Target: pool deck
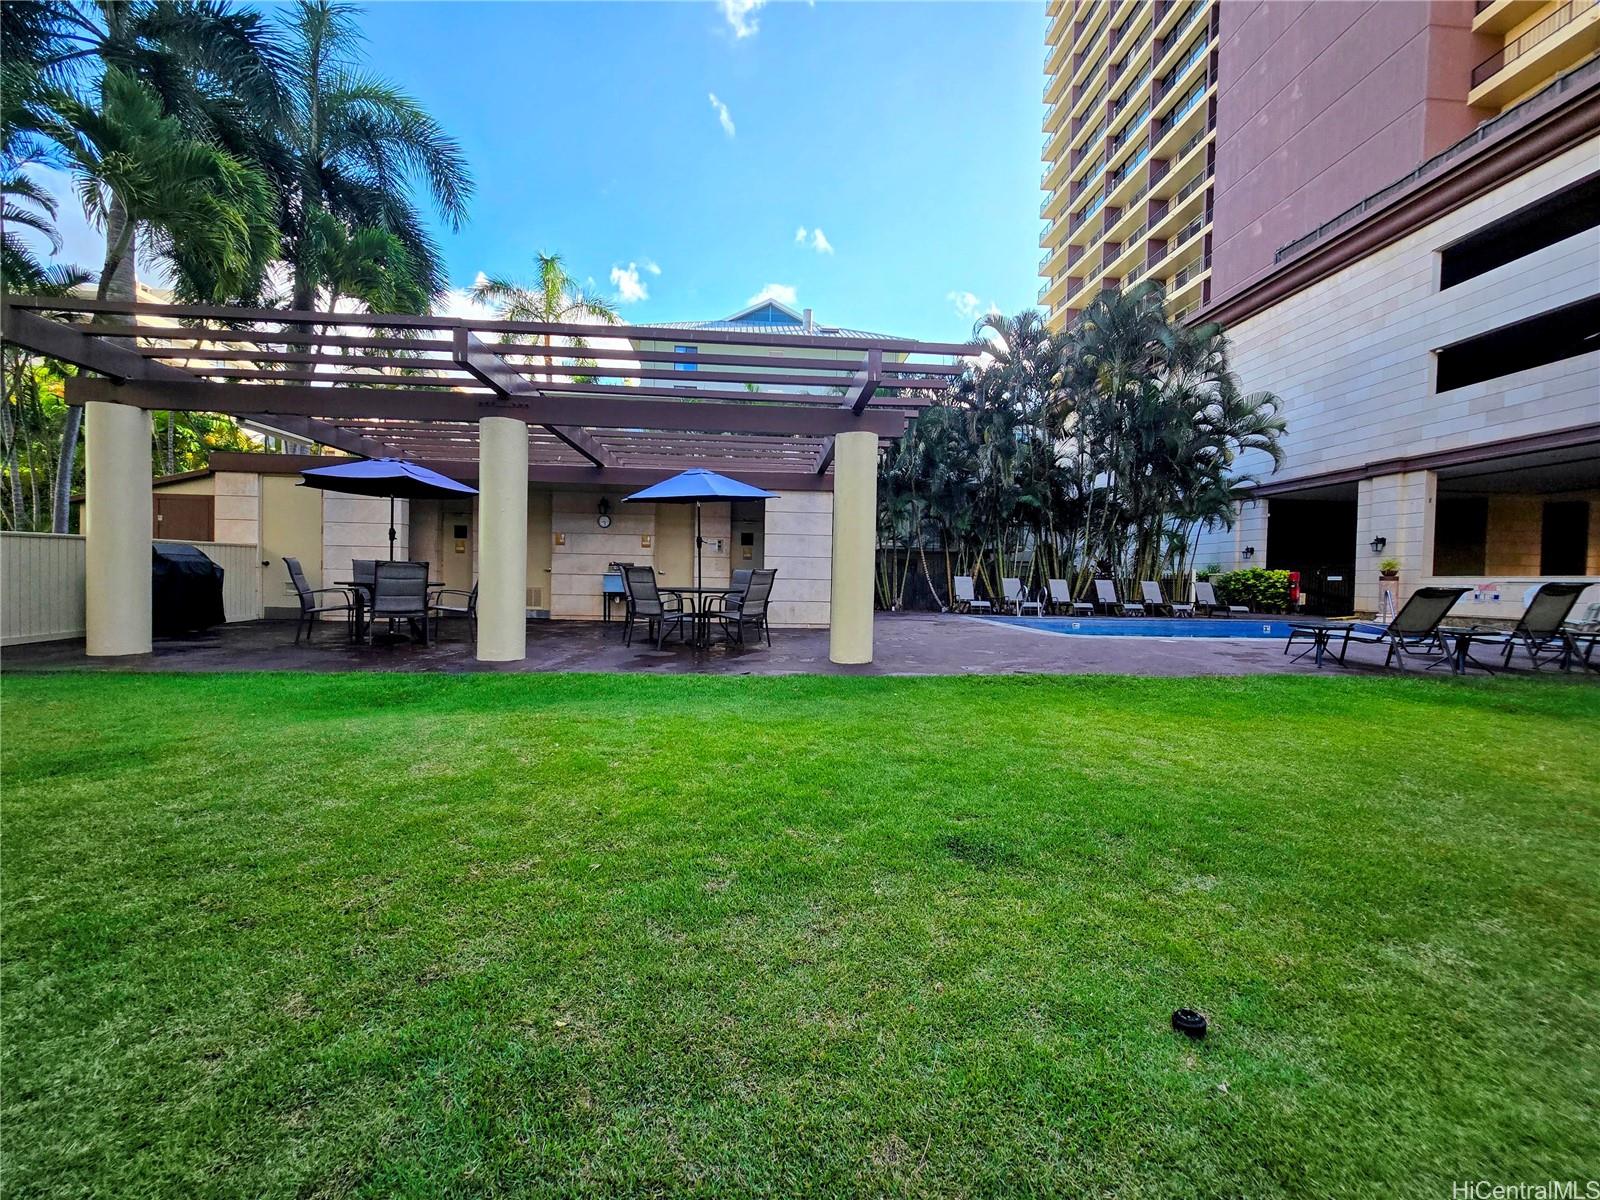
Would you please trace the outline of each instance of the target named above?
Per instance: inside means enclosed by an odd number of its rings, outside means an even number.
[[[442,673],[491,672],[602,672],[649,674],[779,675],[800,673],[882,675],[1118,674],[1144,676],[1300,674],[1317,672],[1309,656],[1296,663],[1278,639],[1151,638],[1122,636],[1063,636],[978,618],[944,614],[878,614],[875,629],[875,662],[852,668],[829,663],[827,630],[774,630],[772,648],[714,646],[701,651],[671,642],[660,651],[639,637],[632,646],[623,646],[619,626],[590,622],[535,622],[529,624],[527,657],[511,664],[476,663],[465,626],[446,623],[443,640],[427,647],[408,644],[351,647],[343,640],[342,627],[324,626],[314,643],[295,646],[293,622],[265,621],[226,626],[200,638],[159,640],[153,654],[113,659],[88,659],[81,640],[8,647],[0,655],[4,671],[100,669],[187,672],[282,670],[318,672],[379,671]],[[1357,645],[1343,669],[1330,659],[1321,671],[1326,675],[1380,672],[1383,649]],[[1449,670],[1424,671],[1415,666],[1410,673],[1451,680]]]

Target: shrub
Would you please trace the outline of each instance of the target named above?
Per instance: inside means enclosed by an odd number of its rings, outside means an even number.
[[[1222,603],[1244,605],[1253,611],[1284,611],[1288,608],[1289,585],[1289,572],[1285,570],[1269,570],[1261,568],[1246,568],[1220,574],[1213,582],[1219,599]]]

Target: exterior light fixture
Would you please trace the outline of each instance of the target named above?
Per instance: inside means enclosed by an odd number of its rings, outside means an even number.
[[[1254,559],[1255,549],[1253,546],[1246,546],[1242,552],[1242,557],[1246,560]]]
[[[1371,551],[1376,554],[1382,552],[1386,546],[1386,538],[1377,535],[1370,544]]]

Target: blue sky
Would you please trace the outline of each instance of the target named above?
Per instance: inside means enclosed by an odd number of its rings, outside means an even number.
[[[478,182],[471,218],[460,231],[439,231],[454,283],[468,286],[479,271],[528,275],[537,250],[562,252],[573,274],[624,300],[624,319],[638,321],[724,317],[771,285],[825,322],[928,338],[964,338],[981,309],[1017,310],[1036,301],[1044,14],[1040,3],[750,3],[746,0],[683,0],[677,3],[377,3],[364,12],[372,68],[408,89],[462,142]]]

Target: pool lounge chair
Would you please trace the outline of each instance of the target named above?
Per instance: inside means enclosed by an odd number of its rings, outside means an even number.
[[[1509,667],[1514,653],[1519,647],[1526,651],[1532,669],[1537,670],[1546,663],[1559,661],[1563,669],[1569,669],[1573,659],[1584,657],[1573,632],[1566,627],[1568,618],[1579,597],[1590,585],[1582,582],[1550,582],[1539,586],[1514,629],[1506,633],[1476,633],[1471,640],[1476,644],[1503,646],[1503,663]]]
[[[1460,597],[1470,589],[1463,587],[1423,587],[1414,592],[1388,624],[1354,623],[1344,631],[1338,659],[1342,666],[1351,642],[1386,646],[1385,668],[1393,661],[1403,670],[1406,654],[1430,654],[1436,663],[1450,656],[1451,652],[1439,632],[1441,622]]]
[[[1069,612],[1075,615],[1093,615],[1095,605],[1085,600],[1073,600],[1070,582],[1060,579],[1047,579],[1048,606],[1056,612]]]
[[[1146,609],[1158,612],[1165,610],[1174,617],[1192,617],[1195,613],[1195,605],[1191,603],[1169,602],[1163,596],[1159,582],[1146,580],[1141,582],[1141,589]]]
[[[1096,579],[1094,582],[1097,605],[1111,614],[1129,616],[1147,616],[1145,606],[1139,602],[1125,602],[1118,597],[1114,582],[1109,579]]]
[[[1043,616],[1043,606],[1040,601],[1026,597],[1021,579],[1016,577],[1003,578],[1004,605],[1020,616],[1024,615],[1030,607],[1036,615]]]
[[[991,602],[976,597],[974,582],[971,576],[954,576],[954,609],[959,612],[994,611]]]
[[[1206,610],[1208,615],[1213,615],[1220,610],[1226,610],[1228,615],[1250,615],[1247,606],[1229,604],[1225,605],[1221,604],[1216,595],[1214,585],[1207,581],[1197,581],[1195,585],[1195,606]]]

